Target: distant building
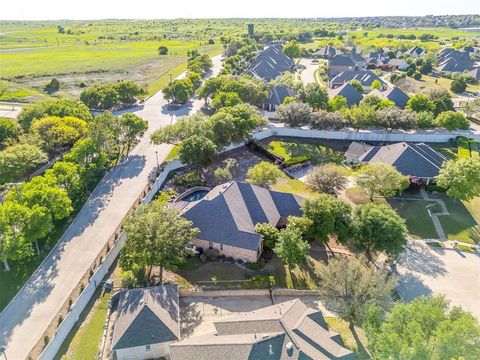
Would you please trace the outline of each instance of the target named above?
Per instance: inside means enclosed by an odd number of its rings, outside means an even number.
[[[329,87],[333,89],[353,80],[359,80],[365,92],[369,92],[374,81],[377,80],[381,83],[381,89],[386,89],[387,85],[382,79],[370,70],[359,70],[355,71],[345,71],[340,73],[331,79],[329,83]]]
[[[403,59],[390,59],[387,64],[392,66],[392,68],[404,71],[407,69],[408,65],[408,63]]]
[[[363,98],[363,95],[354,87],[349,83],[345,83],[345,84],[337,88],[329,90],[329,98],[332,98],[338,95],[344,97],[347,101],[347,105],[349,106],[358,105]]]
[[[329,45],[327,45],[325,46],[320,48],[313,54],[315,58],[323,58],[325,59],[330,58],[336,55],[337,53],[336,49],[333,47]]]
[[[474,63],[470,57],[470,55],[468,52],[460,51],[450,48],[443,48],[438,54],[438,66],[436,67],[436,71],[448,73],[469,71],[474,68]]]
[[[254,36],[254,24],[248,24],[247,26],[248,34],[250,37]]]
[[[422,143],[417,144],[413,143],[402,142],[381,146],[366,146],[353,141],[346,153],[351,162],[358,163],[369,163],[380,162],[388,164],[394,167],[401,173],[406,176],[411,176],[419,178],[423,180],[428,184],[437,176],[442,165],[446,158],[441,154],[426,144]],[[362,147],[365,151],[362,155],[360,152]]]
[[[477,67],[467,73],[466,75],[471,77],[475,79],[477,82],[480,81],[480,67]]]
[[[336,55],[328,59],[328,74],[331,76],[341,73],[345,71],[352,71],[357,69],[358,71],[358,68],[355,63],[350,56],[346,55]]]
[[[162,358],[168,356],[168,347],[170,343],[180,340],[180,321],[178,285],[165,285],[141,289],[133,289],[124,291],[118,294],[118,304],[114,307],[115,315],[111,348],[112,359],[129,360],[134,359],[141,360]]]
[[[355,360],[355,354],[344,347],[340,335],[329,330],[326,321],[320,311],[306,306],[300,299],[295,299],[231,317],[223,318],[214,322],[214,332],[204,335],[194,336],[170,345],[170,355],[172,360],[198,360],[202,359],[217,360],[235,359],[268,360],[308,359],[323,360],[335,359],[342,360]]]
[[[406,56],[417,58],[421,57],[425,55],[425,53],[424,49],[418,46],[414,46],[407,51],[405,53]]]
[[[281,85],[273,86],[270,91],[269,96],[267,102],[263,106],[263,110],[267,111],[272,112],[276,111],[279,106],[283,104],[285,98],[295,96],[295,92],[289,88],[285,86]]]
[[[246,71],[245,74],[267,81],[270,81],[274,79],[285,72],[293,69],[294,65],[293,61],[283,53],[283,46],[279,44],[268,46],[265,50],[264,50],[255,58]]]

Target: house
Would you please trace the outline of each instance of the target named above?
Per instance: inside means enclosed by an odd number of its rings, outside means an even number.
[[[474,66],[474,63],[470,57],[468,52],[459,51],[455,49],[448,48],[444,48],[439,52],[437,61],[439,66],[436,67],[436,71],[449,73],[456,72],[462,72],[472,70]]]
[[[301,216],[300,205],[303,199],[293,194],[273,191],[244,182],[234,181],[215,187],[201,200],[186,204],[181,211],[182,216],[193,222],[193,226],[198,228],[200,232],[198,239],[194,240],[193,244],[204,251],[211,249],[218,250],[221,255],[250,262],[257,262],[263,250],[263,241],[261,236],[255,232],[255,225],[259,223],[269,223],[276,227],[286,226],[287,216]]]
[[[358,105],[363,98],[363,95],[354,87],[349,83],[345,83],[345,84],[337,88],[329,90],[329,98],[332,98],[338,95],[344,97],[347,101],[347,105],[349,106]]]
[[[116,306],[111,344],[111,352],[112,358],[120,360],[161,358],[167,356],[169,344],[180,339],[179,291],[177,285],[165,285],[141,289],[132,289],[121,292],[116,295],[118,301]]]
[[[388,64],[392,66],[393,68],[401,71],[405,71],[407,69],[408,65],[408,63],[403,59],[390,59],[388,62]]]
[[[381,89],[387,89],[387,84],[382,79],[370,70],[359,70],[357,71],[345,71],[332,78],[329,83],[329,87],[333,89],[353,80],[358,80],[362,85],[365,92],[370,92],[372,84],[377,79],[381,84]]]
[[[315,58],[323,58],[325,59],[330,58],[336,55],[337,53],[336,49],[333,47],[329,45],[320,48],[313,54]]]
[[[357,52],[355,47],[353,47],[351,51],[350,56],[355,65],[356,68],[358,69],[362,69],[366,67],[367,62],[365,58],[358,53]]]
[[[407,104],[408,100],[410,99],[408,95],[399,88],[397,86],[393,86],[384,91],[380,91],[376,89],[372,91],[369,95],[374,95],[379,97],[382,99],[390,100],[390,101],[394,102],[396,106],[403,109]]]
[[[405,52],[405,56],[406,55],[410,57],[418,58],[424,56],[425,54],[425,50],[418,46],[415,46]]]
[[[171,360],[196,360],[200,359],[219,360],[270,360],[305,359],[326,360],[330,359],[349,360],[355,359],[355,354],[344,347],[340,335],[329,330],[322,313],[318,310],[306,306],[299,298],[231,317],[223,318],[214,322],[215,331],[209,334],[191,337],[170,345]]]
[[[475,79],[477,82],[480,81],[480,67],[477,67],[467,73],[466,75],[471,77]]]
[[[359,158],[364,154],[370,150],[373,146],[362,142],[353,141],[349,146],[347,150],[344,154],[346,158],[346,163],[360,163],[360,162]]]
[[[422,143],[417,144],[404,142],[397,143],[381,146],[372,146],[366,149],[365,153],[360,155],[354,150],[358,149],[358,145],[351,144],[348,151],[356,154],[358,158],[358,163],[367,163],[382,162],[390,165],[394,167],[401,173],[406,176],[416,177],[424,180],[427,184],[433,180],[438,174],[442,164],[446,159],[444,156],[426,144]]]
[[[268,46],[265,50],[264,50],[255,58],[246,71],[245,74],[267,81],[270,81],[274,79],[285,72],[293,69],[294,65],[293,61],[283,53],[283,46],[279,44]]]
[[[266,103],[262,106],[264,110],[272,112],[276,111],[277,107],[283,104],[285,98],[295,96],[295,92],[289,88],[285,86],[281,85],[273,86],[270,91],[268,99]]]
[[[337,55],[329,59],[328,64],[328,74],[332,76],[346,71],[351,71],[357,69],[358,69],[351,57],[347,55]]]

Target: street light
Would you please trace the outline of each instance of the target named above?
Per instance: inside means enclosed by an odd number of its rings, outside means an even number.
[[[159,164],[158,155],[158,151],[155,151],[156,156],[157,168],[157,175],[159,172]]]
[[[0,346],[0,354],[3,354],[5,358],[5,360],[8,360],[6,354],[6,348],[4,346]]]

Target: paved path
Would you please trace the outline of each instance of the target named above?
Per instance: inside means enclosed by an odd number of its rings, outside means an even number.
[[[0,118],[9,118],[16,119],[18,115],[21,111],[22,107],[15,105],[0,105]]]
[[[148,183],[148,179],[156,168],[156,151],[160,162],[166,157],[172,145],[153,145],[150,140],[151,131],[175,121],[176,117],[196,112],[204,102],[196,99],[181,109],[170,113],[166,108],[166,102],[160,92],[149,99],[140,107],[131,111],[149,121],[149,128],[145,135],[131,153],[103,179],[86,204],[57,245],[0,315],[0,345],[6,346],[6,354],[9,360],[24,360],[47,328],[104,246]],[[213,75],[218,73],[221,65],[220,57],[215,57]]]
[[[300,77],[302,82],[306,84],[307,83],[317,82],[316,81],[314,75],[315,70],[318,69],[321,63],[312,64],[311,59],[301,59],[299,64],[306,67],[300,72]]]

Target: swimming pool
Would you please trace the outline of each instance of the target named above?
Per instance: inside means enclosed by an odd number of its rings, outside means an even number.
[[[205,190],[198,190],[189,194],[182,198],[180,199],[183,201],[192,202],[197,201],[203,198],[209,191]]]

